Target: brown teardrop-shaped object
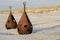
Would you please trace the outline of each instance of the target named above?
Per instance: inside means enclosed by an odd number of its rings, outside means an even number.
[[[12,16],[12,12],[10,12],[9,16],[5,25],[7,29],[12,29],[17,28],[17,23],[13,15]]]
[[[25,9],[22,15],[20,20],[19,21],[17,29],[19,34],[31,34],[32,33],[32,29],[33,29],[32,25],[28,17],[28,14],[27,16]]]

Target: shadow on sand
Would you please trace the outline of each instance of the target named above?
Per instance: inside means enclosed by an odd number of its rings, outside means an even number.
[[[33,29],[33,33],[36,33],[40,31],[51,30],[56,28],[60,28],[60,25],[56,25],[56,26],[45,28],[39,28]]]
[[[60,25],[55,25],[57,26],[54,26],[46,28],[39,28],[33,29],[33,32],[31,33],[36,33],[41,31],[50,30],[58,28],[60,28]],[[18,34],[9,33],[5,32],[7,33],[1,32],[0,31],[0,35],[16,35]]]
[[[15,35],[17,34],[9,33],[4,33],[0,32],[0,35]]]
[[[55,20],[57,21],[54,21],[42,23],[33,24],[33,26],[39,25],[42,24],[50,23],[55,22],[60,22],[60,20]]]

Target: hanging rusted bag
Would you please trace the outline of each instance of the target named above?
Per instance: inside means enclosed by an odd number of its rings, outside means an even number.
[[[20,20],[19,21],[17,28],[19,34],[31,34],[33,29],[32,24],[31,23],[25,10],[25,4],[24,7],[24,11],[22,15]]]
[[[9,16],[5,25],[7,29],[12,29],[17,28],[17,23],[13,15],[12,14],[11,10]]]

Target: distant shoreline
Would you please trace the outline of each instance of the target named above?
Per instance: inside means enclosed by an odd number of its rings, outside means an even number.
[[[43,6],[45,7],[33,8],[26,8],[26,12],[29,13],[40,13],[53,11],[58,11],[56,10],[60,9],[60,6]],[[23,8],[15,10],[12,10],[12,13],[22,13],[23,12]],[[1,11],[0,9],[0,14],[7,13],[11,12],[8,10],[3,10]]]

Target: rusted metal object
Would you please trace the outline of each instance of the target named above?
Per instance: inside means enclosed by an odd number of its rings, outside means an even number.
[[[12,16],[11,8],[10,6],[10,12],[9,16],[5,25],[7,29],[12,29],[17,28],[17,23],[13,15]]]
[[[33,29],[32,25],[26,13],[25,8],[25,3],[23,3],[24,5],[24,11],[22,15],[20,20],[19,21],[17,29],[19,34],[31,34]]]

